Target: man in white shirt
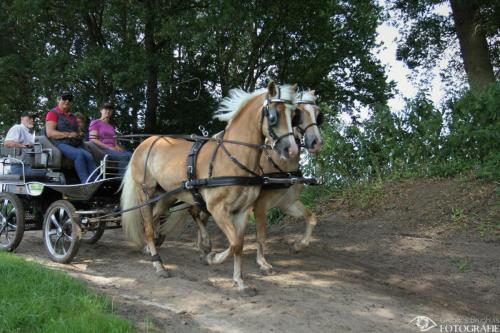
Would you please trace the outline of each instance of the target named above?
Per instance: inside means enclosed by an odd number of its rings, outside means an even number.
[[[5,138],[4,143],[4,147],[11,148],[22,148],[27,147],[33,144],[34,136],[32,132],[31,132],[34,126],[34,117],[31,113],[25,112],[21,116],[21,123],[17,124],[10,128]]]
[[[24,148],[32,146],[34,142],[34,135],[32,132],[34,125],[34,115],[25,111],[21,116],[21,123],[13,126],[9,129],[4,141],[4,147],[11,148]],[[38,169],[34,169],[28,164],[21,164],[16,161],[14,162],[7,162],[10,168],[3,172],[10,174],[18,174],[28,176],[44,176],[47,170]]]

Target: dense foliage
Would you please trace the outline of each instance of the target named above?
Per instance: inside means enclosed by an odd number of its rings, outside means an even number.
[[[217,131],[222,124],[212,123],[211,116],[219,98],[231,88],[240,86],[249,91],[261,87],[270,79],[316,89],[331,106],[348,110],[355,105],[369,105],[376,102],[384,103],[390,95],[392,85],[387,83],[383,67],[371,51],[376,45],[376,29],[380,21],[382,10],[374,1],[259,1],[158,0],[144,1],[133,0],[119,1],[8,0],[0,2],[0,75],[5,83],[0,86],[0,110],[4,132],[24,110],[37,111],[41,117],[54,104],[57,92],[63,88],[72,90],[76,96],[74,110],[94,117],[98,115],[97,105],[107,101],[118,105],[118,126],[123,133],[137,132],[187,133],[196,131],[199,124]]]
[[[330,123],[322,128],[322,136],[325,140],[325,148],[309,162],[309,167],[330,184],[351,184],[360,180],[381,180],[390,177],[429,176],[447,176],[471,170],[475,171],[476,175],[489,178],[500,178],[500,150],[498,146],[500,142],[500,83],[495,83],[478,96],[469,92],[460,98],[448,102],[445,106],[438,108],[429,100],[425,93],[418,94],[415,99],[408,101],[405,111],[400,114],[393,113],[385,106],[378,107],[366,121],[345,123],[340,117],[330,114]]]

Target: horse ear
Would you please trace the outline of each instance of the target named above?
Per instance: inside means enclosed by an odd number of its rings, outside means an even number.
[[[275,80],[271,80],[268,84],[268,88],[267,86],[268,92],[268,96],[270,96],[271,97],[276,95],[277,93],[276,85],[274,81]]]
[[[292,85],[291,87],[294,92],[298,92],[298,85],[296,84]]]
[[[310,92],[314,97],[315,95],[315,90],[310,90]]]

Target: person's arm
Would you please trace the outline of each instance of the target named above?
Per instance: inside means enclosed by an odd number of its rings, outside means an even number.
[[[9,148],[24,148],[29,146],[27,145],[18,143],[18,142],[11,140],[5,140],[4,143],[4,147]]]
[[[51,138],[52,139],[60,139],[75,138],[79,136],[79,132],[63,132],[56,130],[56,127],[57,123],[53,121],[46,121],[46,131],[47,137]]]
[[[21,148],[28,147],[28,145],[21,143],[21,137],[20,133],[19,128],[16,124],[15,126],[11,127],[8,132],[5,138],[4,144],[4,147],[9,148]]]
[[[103,149],[110,149],[112,148],[108,146],[99,140],[98,130],[91,130],[89,134],[90,141],[94,142],[97,146]]]

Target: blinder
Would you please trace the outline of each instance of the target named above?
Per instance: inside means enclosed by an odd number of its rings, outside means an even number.
[[[317,126],[321,126],[323,124],[324,120],[324,116],[322,112],[319,112],[316,117],[316,122]]]
[[[273,127],[277,125],[278,123],[278,110],[275,108],[270,109],[267,107],[265,107],[264,110],[264,114],[267,119],[269,128],[270,127]]]
[[[298,108],[296,108],[294,112],[294,114],[292,118],[292,127],[298,127],[301,123],[302,125],[303,119],[303,111]]]

